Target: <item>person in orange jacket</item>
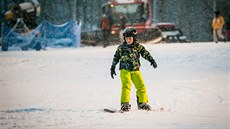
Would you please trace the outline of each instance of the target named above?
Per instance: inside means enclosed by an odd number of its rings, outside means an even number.
[[[222,38],[225,42],[226,40],[222,33],[222,29],[224,25],[224,18],[221,16],[219,11],[217,11],[216,10],[215,15],[212,22],[213,34],[214,42],[217,43],[218,43],[218,37]]]

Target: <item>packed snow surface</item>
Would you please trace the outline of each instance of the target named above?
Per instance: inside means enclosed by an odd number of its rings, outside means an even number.
[[[97,47],[62,48],[54,49],[50,48],[40,51],[29,51],[11,50],[7,52],[0,52],[0,129],[16,128],[29,129],[112,129],[120,128],[148,129],[230,129],[230,43],[177,43],[173,44],[143,44],[157,62],[158,68],[154,69],[147,60],[141,59],[141,70],[146,85],[149,98],[149,103],[154,111],[149,112],[137,110],[135,90],[132,86],[131,99],[132,111],[124,113],[115,113],[115,114],[103,112],[103,108],[120,109],[120,102],[121,84],[119,74],[118,65],[116,69],[117,76],[113,79],[110,78],[110,68],[117,45],[105,48]],[[165,110],[158,110],[163,107]]]

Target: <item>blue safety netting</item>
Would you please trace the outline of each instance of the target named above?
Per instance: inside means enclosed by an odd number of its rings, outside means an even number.
[[[60,25],[54,25],[48,22],[49,21],[44,21],[31,31],[26,33],[18,33],[4,25],[3,26],[3,44],[8,47],[15,46],[19,47],[34,48],[39,43],[43,48],[50,47],[76,47],[80,46],[80,29],[81,27],[74,20],[70,20],[70,21],[64,24]]]

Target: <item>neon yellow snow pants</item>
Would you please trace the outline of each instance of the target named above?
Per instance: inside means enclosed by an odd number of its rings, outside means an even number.
[[[148,102],[148,98],[146,90],[146,87],[143,80],[142,75],[140,71],[130,71],[122,69],[120,72],[120,76],[122,84],[121,101],[121,103],[127,102],[129,103],[130,101],[130,97],[131,87],[132,85],[131,83],[132,81],[135,86],[136,90],[136,94],[139,99],[139,102]]]

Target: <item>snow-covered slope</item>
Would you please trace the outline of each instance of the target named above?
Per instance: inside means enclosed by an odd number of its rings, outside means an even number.
[[[86,47],[63,49],[49,49],[46,51],[16,51],[0,52],[0,127],[4,129],[8,128],[39,129],[55,129],[59,128],[70,129],[92,128],[101,129],[121,128],[160,129],[230,129],[230,43],[221,43],[217,44],[211,43],[185,43],[183,44],[143,44],[152,55],[158,64],[158,69],[152,68],[147,60],[141,59],[142,64],[141,69],[147,87],[149,99],[149,103],[156,112],[137,111],[135,89],[133,85],[131,96],[132,112],[111,114],[103,112],[103,108],[120,109],[120,97],[121,87],[118,66],[116,70],[117,74],[114,80],[110,78],[110,67],[115,50],[118,46],[110,46],[106,48],[96,47]],[[161,112],[156,109],[162,107],[166,110]]]

